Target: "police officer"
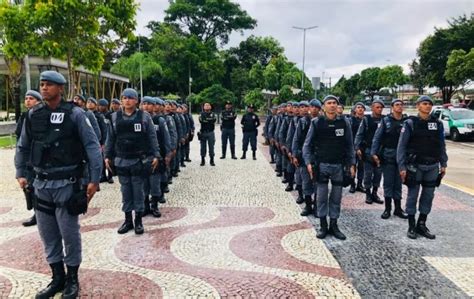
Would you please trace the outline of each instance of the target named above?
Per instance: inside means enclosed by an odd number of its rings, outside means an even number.
[[[105,141],[107,136],[107,130],[108,130],[104,115],[98,111],[97,106],[98,103],[96,99],[90,96],[87,100],[86,105],[87,110],[93,113],[95,118],[97,121],[100,131],[100,137],[99,142],[101,146],[101,147],[102,152],[105,145]],[[105,169],[106,169],[104,161],[103,168],[103,169],[100,182],[107,182],[108,180]]]
[[[83,95],[75,95],[73,99],[73,103],[79,107],[84,111],[85,111],[86,116],[89,120],[98,139],[100,141],[102,136],[101,135],[101,131],[99,125],[95,116],[92,111],[87,110],[86,107],[86,101]]]
[[[186,141],[184,149],[185,155],[185,162],[191,162],[189,155],[190,155],[190,142],[193,140],[194,136],[195,127],[193,118],[189,111],[187,104],[183,104],[183,114],[186,120],[187,124],[189,128],[189,135]]]
[[[169,167],[167,167],[167,174],[168,180],[162,189],[163,189],[165,193],[169,192],[168,184],[172,184],[173,173],[173,169],[175,169],[176,157],[178,148],[179,138],[178,132],[177,125],[173,116],[173,107],[172,103],[168,100],[164,101],[164,106],[165,120],[166,120],[170,135],[170,141],[172,150],[171,161]]]
[[[328,95],[323,99],[324,110],[324,114],[312,120],[303,148],[303,156],[309,173],[316,176],[317,184],[317,202],[318,214],[321,226],[317,233],[317,237],[321,239],[326,237],[327,234],[331,234],[338,239],[344,240],[346,237],[339,229],[337,223],[340,214],[343,183],[344,177],[344,171],[350,171],[352,178],[355,173],[355,158],[351,127],[348,120],[344,117],[338,116],[337,111],[338,98],[332,95]],[[330,179],[332,184],[330,196],[328,190],[328,183]],[[326,217],[329,213],[330,223],[329,229]],[[315,166],[313,170],[313,162]]]
[[[87,204],[93,197],[98,187],[102,165],[99,142],[88,119],[81,109],[63,100],[62,95],[66,81],[60,73],[53,71],[45,71],[40,74],[40,92],[45,102],[37,105],[30,109],[26,118],[17,147],[15,157],[16,177],[22,189],[27,185],[26,168],[27,163],[31,163],[35,174],[34,184],[36,199],[35,209],[38,225],[38,229],[44,248],[47,260],[52,270],[52,280],[47,287],[37,294],[35,298],[49,298],[63,290],[63,298],[76,298],[79,292],[78,269],[82,259],[81,237],[78,214],[84,212]],[[83,177],[83,167],[89,168],[89,177]],[[86,159],[90,165],[83,166]],[[64,262],[67,268],[67,275],[64,269]],[[81,209],[77,208],[81,203]]]
[[[293,162],[292,149],[292,143],[294,135],[296,125],[300,117],[299,112],[300,111],[299,107],[299,103],[295,102],[292,107],[293,117],[290,118],[287,132],[285,142],[285,146],[287,150],[287,154],[289,163],[288,163],[287,167],[288,179],[289,177],[288,185],[285,190],[285,191],[289,192],[294,190],[294,186],[293,186],[295,182],[301,183],[300,176],[298,179],[299,181],[297,182],[297,177],[299,174],[295,172],[297,171]]]
[[[290,122],[293,117],[293,102],[288,102],[285,109],[286,113],[283,117],[279,129],[278,136],[279,134],[278,140],[282,157],[282,162],[283,178],[282,183],[286,184],[287,183],[289,184],[285,190],[293,190],[289,187],[293,180],[292,173],[288,173],[288,167],[290,163],[288,156],[288,147],[286,144],[286,139]]]
[[[382,219],[389,219],[391,211],[392,198],[395,206],[394,215],[407,220],[407,216],[401,207],[402,189],[402,184],[398,169],[396,158],[396,151],[401,129],[406,118],[403,114],[403,102],[399,99],[393,99],[391,103],[392,111],[389,115],[385,116],[380,123],[375,133],[371,149],[371,153],[373,160],[378,166],[382,165],[383,177],[383,182],[385,205],[385,209],[382,215]]]
[[[184,115],[184,108],[180,103],[178,106],[177,104],[176,112],[180,123],[182,128],[183,128],[183,137],[181,140],[181,144],[179,160],[181,168],[182,167],[186,167],[185,163],[185,154],[186,156],[185,150],[186,144],[188,141],[190,134],[191,130],[189,122],[186,121],[186,117]],[[179,173],[179,168],[178,171]]]
[[[305,102],[303,102],[303,116],[300,118],[296,127],[295,134],[292,145],[293,157],[293,163],[297,166],[300,173],[302,186],[297,185],[296,188],[298,192],[298,198],[297,203],[299,204],[304,202],[305,206],[301,213],[301,216],[307,216],[314,213],[317,218],[317,209],[316,186],[313,180],[307,170],[307,166],[304,162],[303,155],[303,147],[312,119],[318,117],[321,107],[321,102],[317,99],[312,99],[309,103],[309,111],[305,112]],[[313,201],[313,194],[315,195]],[[314,208],[312,207],[314,202]]]
[[[361,122],[364,117],[364,113],[366,109],[364,104],[362,102],[358,102],[351,108],[351,117],[349,118],[351,125],[353,137],[355,140],[356,135]],[[349,192],[354,193],[357,191],[365,193],[365,189],[362,184],[364,176],[364,160],[360,159],[358,155],[356,155],[356,164],[357,174],[356,172],[357,180],[357,186],[355,178],[351,183],[351,186]]]
[[[339,105],[338,103],[337,110],[337,115],[339,116],[343,116],[344,114],[344,105],[340,103]]]
[[[113,100],[112,98],[111,105],[111,112],[115,112],[119,111],[121,107],[121,103],[118,99],[114,98]]]
[[[272,106],[271,109],[271,114],[268,115],[266,120],[265,123],[264,132],[264,136],[269,146],[270,159],[271,158],[270,164],[274,164],[276,163],[275,159],[276,151],[275,145],[271,143],[271,139],[270,132],[272,130],[272,126],[274,126],[274,117],[275,119],[278,111],[278,107],[276,106]]]
[[[282,156],[278,140],[278,134],[285,111],[284,104],[279,104],[276,116],[272,118],[272,119],[268,133],[270,139],[270,143],[275,149],[275,163],[276,165],[275,170],[277,178],[282,176]]]
[[[241,159],[246,159],[246,150],[247,152],[249,141],[251,146],[253,160],[256,160],[257,138],[258,130],[259,124],[260,126],[260,121],[258,117],[254,112],[254,108],[253,104],[249,104],[247,108],[247,113],[242,116],[241,122],[243,133],[243,153]]]
[[[373,137],[378,125],[383,117],[382,113],[384,106],[383,100],[374,100],[371,106],[372,114],[364,117],[358,129],[355,140],[355,150],[356,148],[358,158],[364,160],[364,186],[366,190],[366,203],[371,204],[374,202],[381,204],[384,202],[378,197],[377,191],[380,184],[382,172],[381,168],[375,164],[370,153]]]
[[[24,104],[27,109],[27,111],[21,114],[20,118],[18,120],[15,132],[16,136],[17,142],[18,143],[24,123],[24,121],[30,109],[42,101],[42,97],[40,93],[34,90],[28,90],[25,95]],[[25,171],[27,182],[28,187],[24,189],[25,192],[30,193],[30,196],[34,196],[34,190],[33,186],[34,172],[30,163],[27,163]],[[36,225],[37,223],[36,216],[34,213],[31,218],[23,222],[22,225],[26,227]]]
[[[170,108],[169,114],[174,118],[178,138],[176,152],[174,156],[174,160],[172,165],[171,170],[172,177],[177,177],[180,170],[180,165],[183,147],[185,141],[186,129],[181,118],[177,112],[177,102],[173,100],[169,100]]]
[[[201,124],[200,134],[200,142],[201,166],[205,166],[205,159],[207,150],[206,145],[209,149],[210,163],[211,166],[215,166],[214,159],[214,154],[215,136],[214,129],[216,121],[216,115],[211,111],[212,107],[210,103],[204,103],[203,110],[200,115],[199,120]]]
[[[406,207],[406,211],[408,214],[409,228],[407,234],[409,238],[414,239],[419,235],[423,236],[429,239],[435,239],[435,235],[430,232],[426,225],[427,217],[431,210],[434,196],[435,187],[446,173],[447,162],[448,158],[446,152],[443,124],[437,119],[429,114],[432,110],[433,102],[429,96],[419,96],[416,102],[416,106],[418,111],[418,115],[410,117],[404,124],[401,133],[397,149],[397,161],[402,181],[408,186],[408,193]],[[419,200],[419,205],[418,209],[420,213],[416,226],[415,225],[416,208]],[[422,190],[418,200],[420,188],[420,184]]]
[[[237,117],[237,115],[233,109],[232,104],[229,100],[225,104],[225,110],[221,112],[221,121],[222,119],[221,128],[222,155],[219,159],[225,159],[226,155],[227,141],[229,141],[231,156],[232,159],[238,159],[235,155],[235,120]]]
[[[103,116],[105,124],[106,124],[105,136],[107,136],[110,124],[110,117],[113,112],[114,111],[109,111],[109,102],[105,99],[103,98],[98,101],[97,111]],[[101,181],[106,181],[111,184],[114,183],[113,177],[113,173],[106,168],[105,166],[105,162],[104,162],[102,175],[101,176]]]
[[[136,234],[143,234],[144,230],[142,218],[145,207],[144,202],[144,178],[158,167],[160,157],[159,146],[157,140],[155,127],[149,113],[137,109],[138,95],[135,89],[127,88],[122,93],[122,103],[123,109],[113,113],[111,117],[112,121],[110,126],[106,144],[105,163],[107,168],[114,164],[121,185],[122,199],[122,210],[125,214],[125,220],[118,230],[119,235],[126,233],[130,230],[134,229]],[[134,222],[132,216],[132,211],[135,211],[135,217]]]

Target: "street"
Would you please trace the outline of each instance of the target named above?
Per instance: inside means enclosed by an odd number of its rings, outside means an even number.
[[[444,179],[444,183],[460,189],[473,195],[474,195],[474,142],[470,141],[454,142],[448,139],[446,143],[448,155],[448,166],[447,173]]]

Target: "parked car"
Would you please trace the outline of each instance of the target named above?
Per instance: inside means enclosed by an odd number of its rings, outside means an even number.
[[[462,137],[470,138],[474,137],[474,111],[469,109],[463,108],[454,108],[456,107],[442,108],[437,107],[433,109],[431,114],[442,121],[444,126],[445,136],[449,136],[453,141],[459,141]]]

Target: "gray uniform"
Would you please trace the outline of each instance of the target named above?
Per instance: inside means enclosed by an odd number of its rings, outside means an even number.
[[[295,132],[292,144],[292,151],[293,155],[297,158],[300,164],[297,171],[301,177],[301,181],[303,193],[306,196],[312,196],[316,191],[316,181],[312,180],[307,170],[306,164],[304,163],[303,154],[303,146],[311,123],[311,119],[308,115],[307,117],[301,117],[296,125]]]
[[[35,195],[47,206],[53,209],[54,213],[48,213],[38,210],[36,212],[39,233],[43,243],[48,263],[52,264],[63,261],[69,266],[78,266],[82,260],[82,252],[79,220],[77,215],[75,216],[69,214],[65,205],[68,200],[73,196],[73,184],[71,179],[58,179],[46,180],[34,179]],[[98,138],[93,129],[90,122],[81,108],[75,107],[71,111],[70,118],[74,125],[77,129],[77,133],[86,153],[88,161],[89,177],[84,177],[85,183],[99,183],[100,175],[102,168],[102,160]],[[17,145],[15,159],[16,177],[25,177],[26,166],[30,159],[30,155],[32,138],[28,130],[23,126],[22,133]],[[78,168],[75,166],[69,166],[67,167],[57,167],[45,169],[37,168],[34,169],[36,173],[47,173],[51,174],[68,172]],[[31,109],[28,116],[30,116],[38,109]]]
[[[140,131],[144,129],[150,151],[147,155],[142,158],[126,158],[117,156],[117,134],[121,134],[117,130],[117,111],[111,115],[112,124],[109,128],[108,137],[106,143],[106,158],[113,160],[115,165],[121,186],[123,208],[123,212],[130,212],[133,210],[136,212],[144,212],[144,172],[148,170],[146,168],[153,158],[160,158],[159,147],[156,135],[156,131],[150,115],[146,112],[142,112],[142,120],[136,120],[141,122]],[[138,110],[129,116],[124,113],[122,115],[124,120],[135,120],[139,115]]]
[[[345,117],[337,117],[335,121],[329,121],[325,116],[321,116],[312,120],[303,148],[303,157],[306,164],[312,164],[316,163],[316,169],[312,169],[317,173],[317,197],[318,217],[324,218],[329,214],[330,219],[338,219],[340,214],[342,194],[343,174],[343,167],[349,167],[355,164],[355,160],[353,140],[350,124]],[[331,133],[342,139],[336,148],[329,145],[323,154],[323,144],[330,138],[334,139],[334,135],[327,137],[323,137],[322,133],[323,129],[326,131],[331,131],[317,123],[324,119],[328,127],[335,125],[336,121],[340,122],[344,122],[338,130],[337,128]],[[334,156],[343,156],[343,159],[326,155],[329,151],[341,153]],[[328,190],[328,183],[330,179],[332,186],[330,196]]]
[[[216,153],[214,153],[215,137],[214,128],[216,120],[216,115],[212,112],[202,112],[199,118],[201,124],[201,128],[200,133],[201,134],[200,141],[200,146],[201,144],[200,151],[201,156],[203,159],[206,155],[207,150],[206,149],[206,145],[209,149],[209,155],[212,159]]]

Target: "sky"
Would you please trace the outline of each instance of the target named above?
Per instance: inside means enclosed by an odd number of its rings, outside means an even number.
[[[243,34],[233,33],[230,37],[230,43],[223,48],[236,46],[250,35],[261,36],[273,36],[284,47],[286,56],[301,69],[303,54],[303,32],[292,28],[294,26],[303,27],[318,26],[318,28],[306,31],[305,73],[309,77],[320,77],[327,85],[330,79],[333,86],[342,75],[347,78],[368,67],[376,66],[381,67],[392,64],[400,64],[408,75],[409,69],[408,65],[416,56],[416,50],[423,39],[434,32],[435,27],[440,28],[448,26],[447,20],[465,14],[470,15],[474,10],[474,0],[361,0],[233,0],[252,17],[257,20],[257,27],[252,30],[246,30]],[[163,21],[164,11],[169,5],[168,0],[139,0],[140,8],[137,14],[137,34],[148,35],[149,31],[145,27],[150,20]]]

